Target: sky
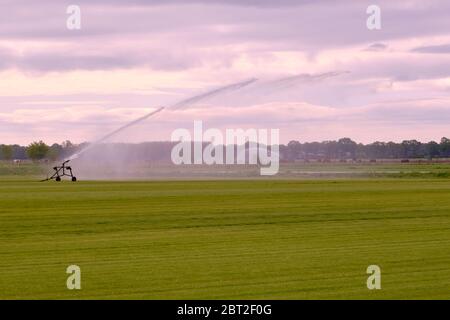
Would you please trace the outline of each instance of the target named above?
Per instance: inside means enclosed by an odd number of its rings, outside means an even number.
[[[170,140],[171,133],[178,128],[193,129],[193,120],[202,120],[205,128],[253,128],[280,129],[281,142],[334,140],[347,136],[358,142],[417,140],[428,142],[450,134],[450,0],[393,0],[387,1],[343,0],[339,1],[323,0],[134,0],[128,1],[106,0],[0,0],[0,143],[25,145],[36,140],[42,140],[49,144],[70,140],[76,143],[96,140],[109,132],[161,106],[168,107],[182,100],[228,84],[254,79],[259,79],[245,88],[207,99],[181,109],[168,108],[114,139],[129,142]],[[369,16],[365,10],[373,3],[381,8],[381,30],[368,30],[366,23]],[[68,5],[78,5],[81,11],[81,30],[67,29]]]

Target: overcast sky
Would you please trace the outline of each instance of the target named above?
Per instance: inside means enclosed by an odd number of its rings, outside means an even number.
[[[74,142],[92,141],[121,125],[145,114],[155,107],[168,106],[186,98],[221,86],[254,78],[259,80],[242,90],[202,102],[181,110],[164,111],[116,139],[130,141],[170,140],[171,131],[181,127],[192,128],[192,120],[204,120],[204,127],[231,128],[280,128],[282,143],[294,139],[302,141],[327,140],[349,137],[359,142],[417,139],[424,141],[437,140],[450,134],[450,0],[399,0],[381,1],[349,0],[338,1],[324,0],[182,0],[135,0],[130,1],[108,0],[42,0],[38,1],[0,0],[0,142],[25,144],[41,139],[50,144],[68,139]],[[81,7],[81,30],[70,30],[66,28],[67,8],[71,3]],[[381,30],[368,30],[366,9],[371,3],[381,7]]]

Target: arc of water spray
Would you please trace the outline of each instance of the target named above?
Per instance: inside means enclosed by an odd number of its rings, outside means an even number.
[[[164,107],[161,107],[156,110],[125,125],[119,128],[108,134],[102,138],[90,144],[86,147],[77,153],[68,158],[67,160],[71,160],[75,159],[88,150],[94,146],[105,141],[111,137],[140,122],[158,113],[164,109]]]
[[[206,93],[195,96],[181,101],[171,106],[171,108],[175,110],[198,102],[206,99],[214,97],[221,94],[238,90],[251,84],[259,80],[255,78],[252,78],[245,81],[236,83],[229,85],[210,91]]]
[[[170,108],[175,110],[198,102],[221,94],[238,90],[253,83],[258,80],[256,78],[252,78],[245,81],[240,82],[229,85],[224,86],[199,95],[194,96],[190,98],[180,101],[169,107]],[[86,147],[81,150],[68,158],[64,160],[69,161],[77,158],[83,153],[90,149],[94,146],[105,141],[110,138],[132,126],[133,126],[158,113],[165,109],[165,107],[161,107],[144,116],[137,119],[113,131],[102,138],[90,144]]]

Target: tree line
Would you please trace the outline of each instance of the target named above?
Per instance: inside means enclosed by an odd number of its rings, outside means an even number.
[[[294,140],[285,145],[280,145],[280,159],[287,161],[305,160],[348,159],[415,159],[424,158],[428,159],[439,158],[450,158],[450,139],[443,137],[439,143],[434,141],[423,143],[416,140],[406,140],[400,143],[390,142],[376,142],[368,144],[357,143],[349,138],[343,138],[338,140],[317,142],[306,142],[302,143]],[[0,144],[0,160],[31,160],[36,161],[45,159],[55,161],[69,156],[84,147],[86,143],[76,145],[68,141],[58,144],[48,145],[41,141],[36,141],[27,146]],[[170,161],[170,153],[174,142],[147,142],[136,144],[126,143],[102,145],[96,147],[100,152],[107,151],[113,156],[121,157],[125,160],[130,159],[139,159],[153,161]]]
[[[280,146],[280,152],[287,160],[310,159],[415,159],[424,158],[428,159],[439,158],[446,158],[450,157],[450,139],[443,137],[439,143],[432,141],[425,143],[420,142],[416,140],[406,140],[400,143],[390,142],[376,142],[368,144],[357,143],[348,138],[343,138],[336,141],[311,142],[303,143],[296,141],[291,141],[285,146]]]
[[[60,144],[56,143],[50,146],[42,141],[36,141],[26,146],[21,146],[16,144],[12,145],[0,144],[0,160],[31,160],[36,161],[45,159],[54,161],[60,159],[73,153],[82,145],[77,145],[73,144],[69,141],[66,141]]]

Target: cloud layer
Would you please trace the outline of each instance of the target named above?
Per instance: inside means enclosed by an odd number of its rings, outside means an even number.
[[[448,99],[450,88],[450,2],[442,0],[377,1],[381,9],[382,30],[370,31],[366,27],[368,1],[352,1],[304,0],[260,1],[252,0],[200,0],[192,1],[170,0],[142,0],[122,1],[79,0],[75,3],[81,7],[81,30],[67,30],[66,25],[68,2],[47,0],[35,2],[20,0],[3,0],[0,24],[0,143],[28,143],[38,138],[51,143],[68,139],[78,142],[95,139],[104,132],[144,114],[151,108],[168,105],[214,88],[256,77],[258,82],[238,91],[194,104],[191,109],[161,113],[158,117],[122,136],[123,140],[168,140],[172,129],[188,126],[191,120],[199,119],[218,127],[253,127],[280,128],[285,143],[291,139],[308,140],[335,139],[346,135],[363,142],[414,138],[428,140],[450,135],[445,125],[450,119],[450,105]]]

